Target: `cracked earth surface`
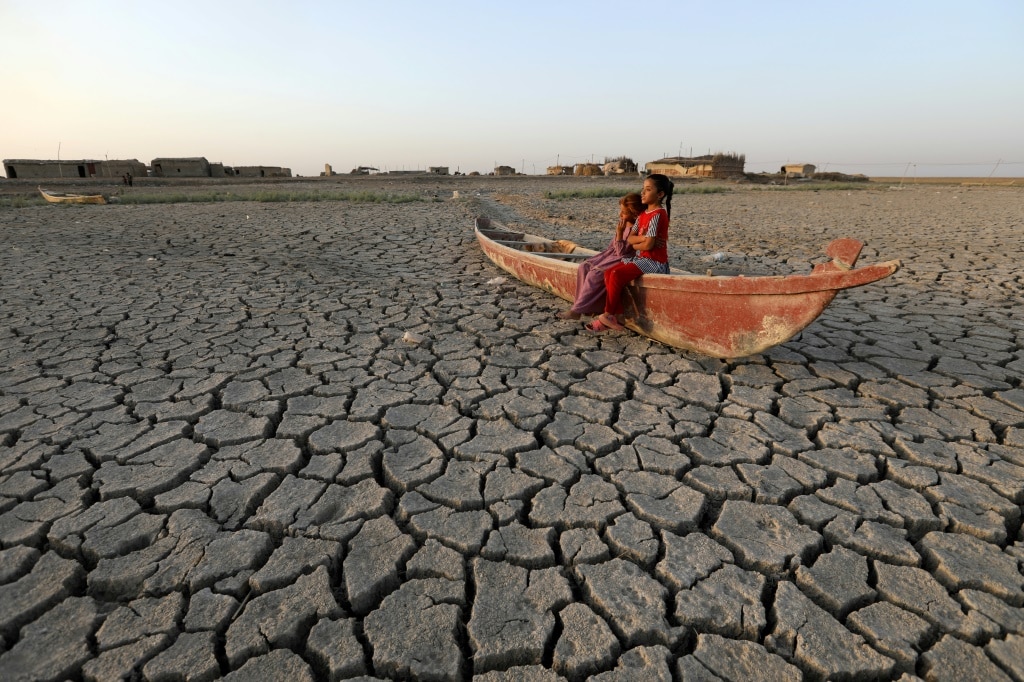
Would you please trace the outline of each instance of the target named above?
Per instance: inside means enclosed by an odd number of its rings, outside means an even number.
[[[546,200],[551,183],[466,177],[407,188],[439,200],[407,204],[177,204],[3,209],[0,213],[0,665],[4,679],[278,679],[571,680],[1024,679],[1024,387],[1021,251],[1024,192],[1015,188],[923,187],[822,192],[736,190],[716,195],[676,195],[671,246],[677,267],[717,253],[752,272],[806,271],[830,238],[849,235],[868,242],[861,262],[901,258],[905,268],[882,283],[844,293],[796,339],[761,355],[729,362],[681,352],[631,334],[586,335],[580,323],[556,320],[564,302],[506,277],[482,256],[471,235],[472,217],[480,211],[513,226],[602,248],[614,226],[616,199]]]

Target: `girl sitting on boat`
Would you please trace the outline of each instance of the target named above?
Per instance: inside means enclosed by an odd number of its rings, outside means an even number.
[[[605,292],[604,271],[611,266],[621,262],[623,258],[633,256],[636,252],[627,242],[627,237],[635,235],[635,225],[637,218],[644,208],[639,193],[630,193],[620,199],[620,207],[619,220],[614,237],[604,250],[581,263],[577,272],[577,286],[572,308],[557,314],[560,319],[577,320],[583,315],[595,315],[601,313],[605,306]]]
[[[644,180],[641,199],[647,208],[637,219],[633,234],[627,236],[626,242],[638,253],[632,256],[623,257],[619,263],[613,265],[604,271],[606,295],[604,313],[587,325],[587,329],[594,332],[625,329],[623,314],[624,310],[623,293],[626,286],[646,273],[658,273],[665,274],[669,272],[667,245],[671,203],[674,186],[667,176],[653,173]]]

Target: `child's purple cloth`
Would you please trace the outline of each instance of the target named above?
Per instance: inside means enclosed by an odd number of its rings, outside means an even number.
[[[574,302],[571,309],[574,313],[590,315],[598,314],[604,311],[606,292],[603,273],[607,269],[617,263],[621,262],[622,258],[635,255],[634,249],[627,244],[625,240],[617,241],[614,237],[606,249],[581,263],[577,275],[577,286]]]

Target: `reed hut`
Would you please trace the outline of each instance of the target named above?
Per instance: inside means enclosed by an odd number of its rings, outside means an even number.
[[[646,163],[645,169],[648,174],[659,173],[670,176],[684,177],[725,179],[744,175],[745,155],[733,153],[719,153],[693,157],[670,157]]]
[[[601,165],[593,163],[581,163],[575,165],[574,172],[574,176],[604,176],[604,171]]]
[[[810,178],[816,171],[816,166],[809,164],[787,164],[782,166],[780,172],[788,178]]]
[[[619,156],[621,157],[610,159],[606,157],[603,167],[603,173],[607,176],[613,175],[634,174],[638,172],[638,165],[631,159],[624,156]]]

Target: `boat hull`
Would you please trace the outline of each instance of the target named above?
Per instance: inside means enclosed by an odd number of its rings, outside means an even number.
[[[91,204],[105,204],[107,203],[103,195],[84,195],[48,192],[39,188],[41,194],[45,200],[51,203]]]
[[[834,260],[815,267],[811,274],[761,277],[695,275],[691,274],[646,274],[626,290],[626,327],[671,346],[721,358],[738,358],[756,354],[789,340],[817,318],[841,290],[876,282],[894,273],[901,266],[898,260],[852,269],[863,244],[855,240],[843,239],[831,243],[826,251]],[[492,262],[522,281],[541,288],[569,301],[575,298],[578,263],[555,255],[525,252],[509,239],[496,239],[493,235],[513,235],[518,234],[492,230],[478,222],[476,235],[482,249]],[[522,235],[524,243],[552,243],[545,239],[531,235]],[[574,253],[594,253],[578,248]]]

